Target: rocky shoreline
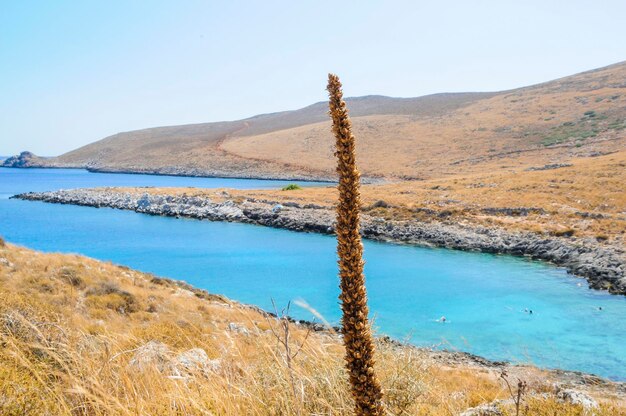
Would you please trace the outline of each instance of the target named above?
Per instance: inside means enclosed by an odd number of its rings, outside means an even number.
[[[138,174],[162,176],[171,176],[213,178],[247,179],[262,180],[282,180],[298,182],[323,182],[334,183],[337,179],[332,175],[321,172],[315,173],[303,173],[299,174],[284,172],[263,173],[262,171],[252,171],[246,174],[236,170],[222,169],[208,169],[179,166],[167,166],[146,168],[139,166],[123,167],[89,164],[61,163],[51,158],[40,157],[27,150],[17,155],[11,156],[3,160],[0,157],[0,167],[23,169],[35,168],[54,169],[83,169],[93,173],[130,174]],[[363,177],[363,183],[379,183],[384,181],[380,178],[372,177]]]
[[[556,388],[580,388],[584,389],[590,387],[605,389],[621,397],[626,397],[626,382],[607,379],[593,374],[579,371],[536,367],[531,364],[517,363],[493,360],[468,352],[424,346],[417,346],[407,342],[397,340],[385,335],[374,337],[377,343],[386,345],[399,350],[410,350],[418,352],[439,365],[450,366],[454,367],[459,366],[502,373],[504,371],[521,377],[526,374],[528,370],[541,370],[553,380]],[[195,287],[184,281],[156,276],[152,276],[150,282],[157,285],[166,286],[190,292],[196,297],[238,308],[251,310],[265,317],[272,319],[281,319],[276,313],[265,310],[255,305],[243,303],[209,291]],[[318,322],[300,319],[295,319],[290,316],[284,316],[289,322],[313,332],[325,334],[330,337],[341,337],[341,327]],[[247,332],[244,328],[235,323],[230,323],[231,330]],[[117,267],[131,270],[126,266],[121,265]]]
[[[277,174],[271,174],[264,175],[259,173],[251,174],[234,173],[222,171],[209,171],[202,169],[193,169],[174,166],[170,167],[144,169],[138,168],[132,169],[108,167],[102,167],[88,166],[83,168],[89,172],[96,173],[127,174],[137,174],[163,176],[177,176],[188,177],[211,178],[245,179],[256,180],[287,180],[296,182],[322,182],[333,183],[336,181],[329,176],[314,175],[308,176],[296,176],[288,174],[283,175]],[[377,181],[368,179],[365,183],[373,183]]]
[[[440,346],[419,346],[395,340],[387,336],[375,336],[375,341],[378,347],[401,355],[409,354],[427,367],[434,365],[439,368],[450,369],[458,368],[483,374],[489,373],[491,378],[505,375],[513,379],[521,379],[533,384],[540,382],[542,386],[548,386],[555,395],[570,393],[576,397],[557,396],[561,401],[573,403],[572,398],[584,397],[591,407],[598,407],[598,402],[592,397],[596,395],[619,400],[626,400],[626,383],[623,379],[613,380],[580,371],[537,367],[533,364],[491,360],[471,353],[448,349],[440,349]],[[267,320],[282,319],[277,314],[263,310],[257,306],[243,303],[194,287],[186,282],[135,271],[127,266],[119,265],[110,265],[119,269],[120,274],[132,281],[133,286],[146,289],[153,285],[168,288],[172,296],[196,297],[207,301],[214,306],[230,309],[251,311]],[[340,327],[304,320],[284,316],[290,323],[308,332],[314,333],[323,342],[329,342],[340,345],[342,336]],[[235,319],[226,319],[221,321],[232,336],[254,337],[262,332],[258,326],[251,328],[248,322]],[[29,262],[40,253],[7,244],[0,247],[4,251],[0,261],[0,269],[6,267],[13,270],[24,268],[24,263],[11,263],[5,257],[7,250],[31,253],[23,257]],[[152,340],[128,352],[132,352],[156,345],[168,348],[167,344],[159,340]],[[462,415],[478,416],[484,413],[469,412]],[[58,270],[77,270],[70,266],[63,266]],[[71,257],[77,262],[92,260]],[[251,320],[252,325],[257,325],[259,320]],[[115,282],[114,286],[125,293]]]
[[[626,255],[623,248],[599,244],[590,240],[549,237],[531,233],[511,232],[501,229],[436,222],[390,221],[364,214],[362,218],[362,233],[365,238],[381,241],[449,248],[470,251],[521,256],[546,261],[565,268],[570,273],[587,279],[591,288],[609,291],[613,294],[626,294]],[[207,197],[181,195],[177,196],[154,195],[147,192],[141,193],[122,192],[113,188],[81,189],[19,194],[13,197],[18,199],[128,210],[153,215],[185,217],[215,221],[227,221],[261,225],[298,231],[330,234],[334,232],[334,210],[313,204],[304,205],[293,203],[280,204],[255,199],[214,201]]]
[[[302,173],[276,172],[271,173],[251,170],[248,174],[238,170],[218,169],[208,169],[178,166],[169,166],[145,168],[140,166],[130,167],[119,167],[103,165],[67,163],[61,163],[51,158],[41,157],[27,151],[4,159],[0,158],[0,167],[6,168],[27,169],[35,168],[44,169],[83,169],[89,172],[96,173],[125,174],[133,174],[163,176],[173,176],[203,178],[212,178],[245,179],[255,180],[307,182],[336,183],[336,177],[332,174],[321,172]],[[361,182],[365,184],[385,183],[384,178],[373,176],[363,176]]]

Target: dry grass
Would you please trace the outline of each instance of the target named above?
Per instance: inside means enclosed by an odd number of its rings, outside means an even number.
[[[626,119],[626,91],[622,81],[626,73],[626,65],[620,64],[593,73],[581,74],[537,86],[498,93],[492,97],[475,101],[464,107],[430,116],[403,114],[377,114],[353,118],[354,132],[359,141],[357,149],[358,163],[364,176],[395,178],[434,179],[462,173],[478,173],[518,168],[531,164],[543,164],[567,161],[572,158],[598,152],[621,150],[626,143],[625,127]],[[245,130],[228,137],[219,148],[239,157],[288,165],[296,163],[302,170],[331,172],[333,167],[332,149],[328,123],[320,122],[258,135],[248,135]]]
[[[591,238],[603,243],[622,245],[626,238],[626,194],[623,187],[626,182],[626,150],[608,155],[570,160],[571,166],[548,170],[533,171],[521,170],[462,175],[447,178],[422,181],[406,181],[376,185],[366,185],[362,187],[362,207],[367,215],[393,220],[406,220],[429,221],[500,227],[508,230],[528,231],[550,236],[568,236],[573,233],[574,238]],[[331,208],[336,204],[337,192],[334,186],[324,187],[304,188],[296,192],[287,192],[268,190],[208,190],[193,188],[116,188],[120,192],[133,192],[176,195],[184,194],[205,196],[216,202],[228,198],[240,203],[247,198],[283,203],[294,202],[302,205],[314,204]],[[509,213],[503,212],[502,208],[526,208],[530,211],[514,210]]]
[[[363,97],[350,104],[355,134],[359,141],[357,148],[358,163],[364,176],[398,179],[434,179],[460,174],[508,171],[529,165],[562,162],[600,152],[623,150],[626,143],[626,89],[623,82],[626,76],[626,62],[530,87],[460,99],[458,94],[440,96],[438,101],[428,97],[382,101],[376,97]],[[325,106],[314,105],[297,111],[261,116],[233,122],[155,128],[118,134],[47,161],[74,166],[93,165],[116,169],[170,173],[182,170],[187,173],[235,176],[288,177],[334,177],[333,141]],[[370,110],[360,112],[358,103]]]
[[[550,235],[557,235],[573,229],[576,237],[588,237],[623,244],[626,231],[626,193],[623,188],[626,181],[626,151],[599,157],[576,159],[571,161],[572,166],[552,170],[500,172],[466,175],[427,181],[408,181],[390,184],[363,186],[363,207],[368,214],[389,219],[410,219],[478,225],[495,226],[511,230],[524,230]],[[336,192],[333,188],[313,189],[307,188],[297,194],[287,194],[270,191],[232,191],[232,195],[280,201],[287,201],[332,206]],[[506,214],[501,208],[530,208],[528,214],[518,211]]]
[[[305,345],[292,362],[292,374],[285,363],[285,351],[269,328],[278,328],[277,319],[268,319],[255,309],[125,268],[73,255],[43,254],[8,244],[0,248],[0,415],[227,415],[350,414],[354,407],[343,368],[343,349],[339,337],[327,332],[309,334],[302,326],[289,324],[292,346]],[[509,396],[493,370],[435,362],[427,352],[380,342],[377,347],[377,366],[389,410],[394,414],[454,415],[466,408]],[[526,369],[522,374],[531,384],[530,415],[583,415],[581,407],[558,403],[549,393],[552,376],[535,369]],[[625,405],[608,391],[591,391],[603,404],[597,415],[626,415]],[[196,347],[204,350],[210,360],[203,365],[181,365],[175,357]],[[151,356],[146,345],[153,347]]]

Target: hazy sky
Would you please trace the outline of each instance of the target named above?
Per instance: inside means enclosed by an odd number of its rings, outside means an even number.
[[[626,60],[626,1],[409,1],[222,1],[146,0],[56,1],[0,0],[0,155],[13,154],[26,149],[41,155],[55,155],[118,132],[154,126],[237,119],[261,113],[295,109],[325,99],[326,73],[332,70],[341,76],[347,96],[378,94],[409,97],[448,91],[492,91],[523,86]]]

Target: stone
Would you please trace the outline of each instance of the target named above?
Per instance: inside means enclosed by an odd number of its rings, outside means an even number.
[[[205,364],[209,360],[206,351],[200,348],[194,348],[179,354],[176,358],[177,363],[178,363],[184,367],[189,368],[201,366]]]
[[[505,416],[498,408],[495,404],[489,403],[465,410],[465,411],[459,414],[459,416]]]
[[[598,407],[598,403],[591,397],[585,393],[574,389],[559,389],[556,395],[558,399],[566,403],[577,405],[581,405],[585,409],[593,409]]]
[[[137,348],[133,356],[129,362],[130,367],[140,370],[146,370],[153,367],[162,372],[171,369],[172,354],[168,346],[158,341],[149,341],[149,342]]]
[[[0,265],[2,265],[11,268],[14,266],[8,259],[4,258],[0,258]]]
[[[615,294],[626,294],[626,263],[623,251],[618,247],[593,241],[585,241],[576,238],[548,237],[526,232],[513,232],[493,227],[474,226],[441,222],[395,221],[363,214],[361,224],[362,234],[369,239],[499,254],[523,255],[538,260],[548,261],[565,268],[570,273],[587,278],[591,288],[603,289]],[[169,196],[117,192],[106,189],[81,189],[22,194],[11,198],[68,204],[125,209],[155,215],[198,218],[214,221],[234,221],[307,232],[313,232],[329,234],[334,232],[335,212],[331,209],[309,205],[302,208],[291,206],[288,210],[278,203],[270,203],[249,199],[243,204],[228,200],[221,203],[211,202],[207,197]],[[511,208],[487,208],[493,215],[522,216],[541,213],[541,209],[530,207]]]
[[[244,335],[249,335],[249,331],[245,326],[232,322],[231,321],[228,326],[229,331],[243,334]]]
[[[148,194],[144,194],[136,201],[136,206],[138,210],[144,210],[146,209],[151,205],[150,198]]]
[[[206,351],[200,348],[194,348],[179,354],[175,360],[175,365],[180,373],[215,372],[219,371],[221,368],[221,360],[217,359],[209,359]]]

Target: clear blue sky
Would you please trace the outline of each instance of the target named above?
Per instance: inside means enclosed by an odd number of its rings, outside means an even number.
[[[626,60],[626,1],[618,1],[350,1],[150,1],[112,0],[90,1],[56,1],[0,0],[0,156],[26,149],[42,155],[56,155],[117,132],[154,126],[237,119],[261,113],[299,108],[325,99],[326,73],[337,72],[344,82],[346,96],[377,94],[408,97],[448,91],[492,91],[527,85]]]

